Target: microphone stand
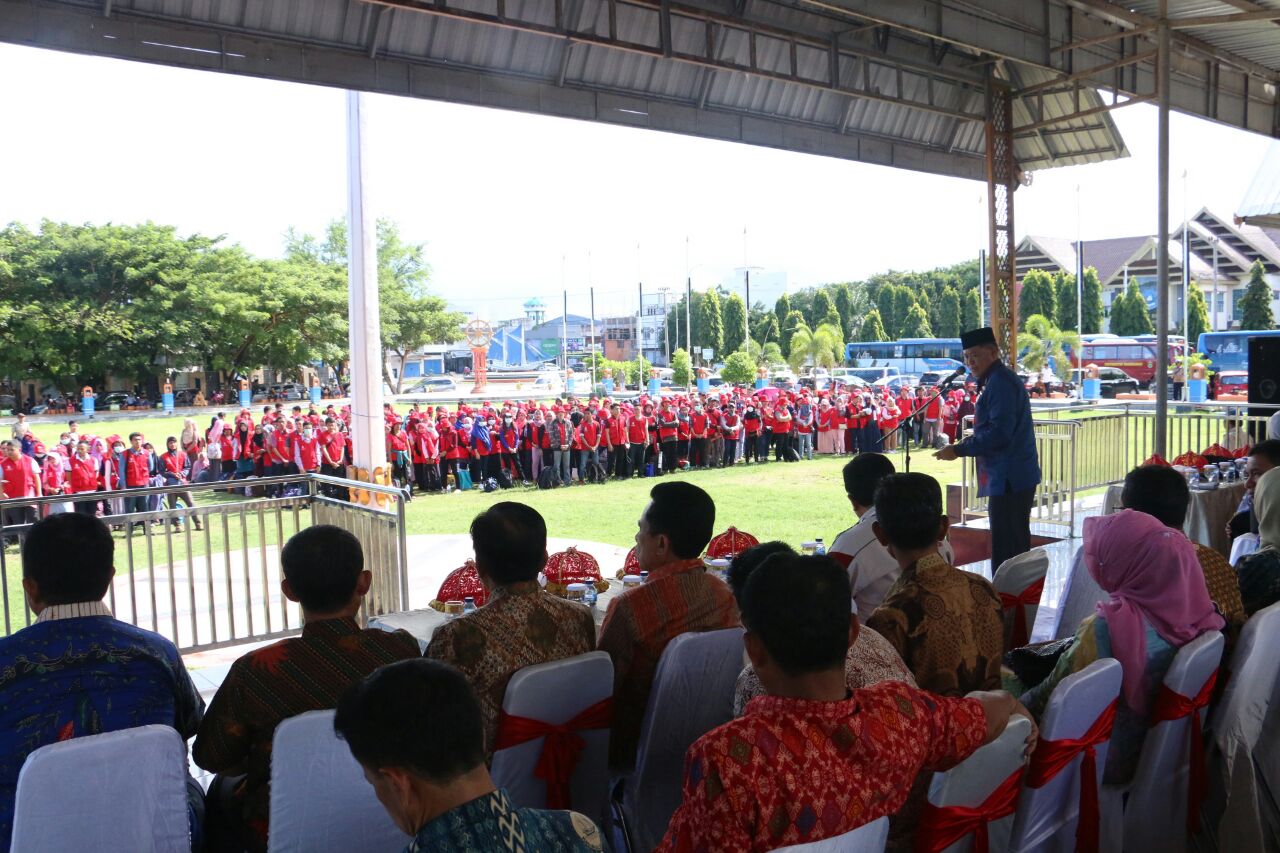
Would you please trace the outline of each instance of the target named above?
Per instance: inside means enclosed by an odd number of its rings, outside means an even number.
[[[910,423],[916,412],[927,410],[930,404],[939,398],[941,394],[949,390],[956,378],[949,378],[936,387],[933,396],[927,399],[923,405],[913,411],[911,415],[906,417],[896,428],[889,433],[881,436],[880,443],[882,451],[884,442],[887,438],[903,431]],[[908,474],[911,469],[911,443],[909,436],[903,447],[905,456],[904,461],[904,469]]]

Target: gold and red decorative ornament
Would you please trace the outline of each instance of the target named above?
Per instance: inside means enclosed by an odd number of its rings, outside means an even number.
[[[639,575],[641,571],[640,565],[634,545],[628,552],[625,558],[623,567],[617,571],[616,576],[617,580],[621,580],[628,575]]]
[[[569,585],[575,583],[589,583],[595,586],[598,593],[604,593],[609,587],[608,581],[602,579],[598,562],[592,555],[575,547],[570,547],[564,551],[551,555],[548,559],[544,572],[547,591],[560,596],[565,596]]]
[[[467,597],[473,597],[476,607],[482,607],[487,601],[488,593],[480,579],[474,560],[469,559],[460,567],[451,572],[444,580],[435,599],[428,603],[432,609],[442,612],[446,612],[446,601],[462,601]]]
[[[707,548],[706,555],[708,559],[732,559],[744,551],[759,544],[759,540],[755,537],[734,527],[730,526],[727,530],[712,539]]]

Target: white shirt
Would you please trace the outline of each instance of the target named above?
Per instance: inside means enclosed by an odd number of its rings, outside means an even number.
[[[847,529],[836,538],[828,553],[849,571],[853,602],[860,622],[865,623],[872,613],[882,602],[901,574],[897,561],[875,537],[872,526],[876,518],[875,509],[870,507],[855,525]],[[954,552],[948,541],[944,541],[938,550],[949,563],[954,559]]]
[[[1277,411],[1269,420],[1267,434],[1267,439],[1280,439],[1280,411]]]

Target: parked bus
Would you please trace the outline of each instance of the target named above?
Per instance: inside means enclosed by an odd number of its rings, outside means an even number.
[[[1155,375],[1158,350],[1154,336],[1143,336],[1139,338],[1127,338],[1100,335],[1087,337],[1082,343],[1082,364],[1118,368],[1144,386],[1149,385]],[[1168,358],[1170,366],[1183,355],[1182,339],[1169,336]],[[1072,365],[1076,365],[1076,354],[1067,346],[1066,352]]]
[[[1198,351],[1207,357],[1211,363],[1211,369],[1216,372],[1229,371],[1248,371],[1248,339],[1255,337],[1280,337],[1280,330],[1255,331],[1205,332],[1198,337]]]
[[[886,342],[849,342],[846,347],[846,362],[856,368],[874,368],[889,367],[896,368],[900,375],[919,376],[928,371],[941,371],[950,372],[962,365],[963,353],[959,338],[941,339],[930,338],[926,339],[904,339]]]

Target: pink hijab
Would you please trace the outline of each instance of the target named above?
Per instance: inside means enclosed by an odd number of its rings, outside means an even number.
[[[1084,525],[1085,560],[1092,578],[1112,597],[1097,605],[1097,613],[1105,619],[1111,636],[1112,654],[1124,666],[1122,693],[1129,708],[1138,713],[1145,713],[1147,703],[1143,688],[1146,657],[1144,617],[1161,638],[1178,648],[1208,630],[1220,630],[1226,625],[1210,599],[1194,546],[1182,532],[1168,528],[1152,516],[1131,509],[1110,515],[1085,519]]]

